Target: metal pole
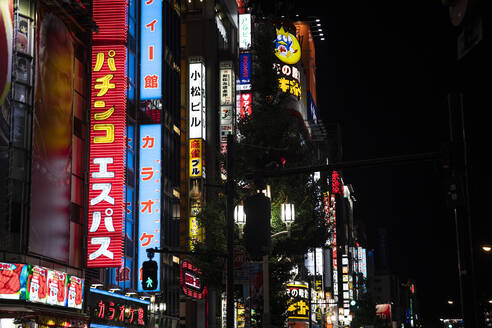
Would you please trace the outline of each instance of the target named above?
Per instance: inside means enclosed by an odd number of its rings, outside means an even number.
[[[269,258],[268,254],[263,256],[263,300],[264,306],[263,321],[263,327],[265,328],[269,328],[270,326],[270,308],[269,275]]]
[[[227,308],[226,317],[226,324],[227,328],[234,328],[234,301],[233,292],[234,288],[233,273],[233,243],[234,221],[233,214],[234,216],[234,169],[233,165],[234,163],[234,141],[233,136],[229,134],[227,137],[227,159],[226,166],[227,174],[226,191],[227,195],[226,202],[226,214],[227,236],[227,262],[226,295]]]

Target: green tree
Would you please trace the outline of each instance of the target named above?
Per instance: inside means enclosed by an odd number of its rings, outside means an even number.
[[[316,164],[312,145],[302,119],[293,106],[292,96],[279,91],[276,73],[273,68],[275,58],[274,53],[275,28],[271,22],[255,23],[252,49],[253,57],[252,87],[253,92],[252,115],[243,117],[238,124],[238,140],[235,157],[236,202],[256,192],[254,182],[246,179],[246,174],[260,170],[303,166]],[[267,183],[271,186],[272,216],[272,235],[286,229],[280,217],[280,204],[287,202],[295,204],[295,219],[289,235],[283,234],[273,240],[270,255],[270,302],[272,326],[284,326],[287,300],[284,290],[284,284],[292,278],[290,272],[294,266],[302,264],[304,260],[303,255],[311,248],[323,245],[328,236],[319,205],[321,200],[320,189],[309,173],[268,179]],[[225,253],[225,202],[223,197],[207,202],[198,218],[206,232],[204,243],[196,245],[196,251],[210,254],[221,252]],[[224,259],[214,256],[202,255],[196,261],[197,265],[203,269],[205,282],[222,289],[223,285]],[[258,302],[256,310],[256,326],[261,327],[262,302]],[[236,238],[237,243],[242,242]]]

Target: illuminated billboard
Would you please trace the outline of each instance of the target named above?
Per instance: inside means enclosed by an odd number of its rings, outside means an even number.
[[[202,175],[202,140],[200,139],[190,139],[189,144],[190,142],[189,149],[189,161],[190,159],[189,168],[190,169],[189,176],[192,177],[201,177]]]
[[[233,77],[232,62],[221,62],[220,65],[220,105],[233,105]]]
[[[89,170],[88,238],[87,257],[87,267],[120,267],[121,263],[123,244],[123,224],[125,200],[124,188],[125,182],[126,116],[127,66],[127,50],[126,46],[127,30],[127,2],[116,0],[93,0],[93,18],[100,30],[93,32],[92,51],[91,104]]]
[[[199,138],[206,139],[206,125],[205,118],[206,120],[205,85],[205,66],[200,62],[194,62],[189,64],[189,138]]]
[[[140,100],[156,99],[160,99],[162,90],[162,1],[154,0],[147,1],[141,1],[141,22],[140,26],[141,46],[140,50],[141,54],[140,79]]]
[[[250,93],[244,93],[240,95],[240,115],[241,119],[245,117],[246,116],[251,116],[252,112],[252,94]]]
[[[274,50],[275,55],[278,59],[287,64],[296,64],[300,60],[301,56],[301,48],[299,43],[296,37],[292,34],[287,31],[286,32],[282,26],[280,29],[276,29],[275,49]]]
[[[293,282],[286,284],[286,293],[289,298],[287,302],[287,316],[289,320],[303,320],[308,321],[310,312],[309,305],[309,293],[308,284],[303,282]]]
[[[6,263],[0,262],[0,299],[21,300],[38,303],[53,305],[78,309],[82,309],[82,305],[84,284],[84,279],[70,275],[65,272],[50,269],[40,266],[15,263]]]
[[[239,48],[242,49],[249,49],[251,46],[251,14],[240,14],[239,17]]]
[[[247,84],[251,83],[251,54],[247,53],[243,53],[239,55],[239,82],[242,84]]]
[[[138,212],[139,216],[138,235],[138,268],[140,273],[144,261],[148,260],[146,249],[151,248],[160,248],[161,230],[161,128],[160,124],[140,125],[139,148],[139,159],[140,165],[138,179],[139,179]],[[160,254],[156,252],[154,260],[160,264]],[[143,292],[142,284],[138,283],[138,291]],[[159,279],[155,290],[150,291],[160,291]],[[158,266],[157,277],[160,277],[160,266]],[[139,275],[139,281],[143,278]]]

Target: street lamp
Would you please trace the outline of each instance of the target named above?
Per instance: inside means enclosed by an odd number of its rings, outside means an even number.
[[[286,224],[288,232],[289,230],[290,232],[290,228],[295,219],[295,211],[294,204],[286,203],[282,203],[281,206],[281,220]]]
[[[234,220],[237,225],[238,223],[239,229],[239,233],[241,238],[243,235],[243,229],[246,222],[246,216],[244,212],[244,206],[241,204],[240,204],[236,206],[234,210]]]
[[[492,246],[488,245],[484,245],[481,247],[484,252],[489,253],[492,251]]]

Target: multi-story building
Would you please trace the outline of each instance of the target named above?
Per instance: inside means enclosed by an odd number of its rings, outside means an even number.
[[[53,324],[71,327],[87,327],[88,319],[85,304],[88,291],[85,270],[85,235],[87,203],[87,173],[88,119],[90,50],[92,22],[88,4],[80,1],[60,6],[59,1],[11,0],[0,3],[1,101],[1,190],[0,205],[2,209],[0,216],[0,274],[2,278],[0,290],[0,315],[3,327],[48,325]]]

